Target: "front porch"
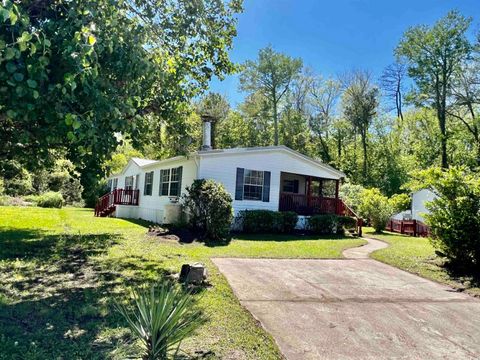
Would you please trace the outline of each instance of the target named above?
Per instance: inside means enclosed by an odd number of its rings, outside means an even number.
[[[115,211],[117,205],[130,205],[139,206],[139,189],[128,189],[115,189],[99,198],[95,207],[95,216],[105,217],[111,214]]]
[[[305,175],[282,172],[280,178],[280,186],[279,211],[293,211],[300,215],[329,214],[345,215],[345,207],[339,196],[339,180],[328,179]]]

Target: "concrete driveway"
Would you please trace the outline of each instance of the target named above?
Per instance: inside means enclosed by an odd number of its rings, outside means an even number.
[[[359,259],[331,260],[257,259],[242,259],[220,258],[212,259],[228,280],[240,302],[252,313],[273,336],[287,359],[480,359],[480,301],[467,295],[455,292],[449,288],[370,259],[360,259],[362,255],[357,253]]]

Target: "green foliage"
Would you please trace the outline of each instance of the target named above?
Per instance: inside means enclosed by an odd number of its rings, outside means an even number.
[[[308,229],[315,234],[320,234],[324,235],[333,234],[337,233],[338,227],[338,216],[331,214],[324,214],[326,215],[320,214],[322,215],[314,215],[308,218]]]
[[[36,205],[40,207],[49,208],[62,208],[62,207],[64,203],[64,199],[61,193],[57,192],[50,191],[45,193],[34,198],[34,202],[36,202]]]
[[[1,116],[0,139],[1,145],[0,162],[14,158],[34,171],[52,163],[56,152],[64,153],[80,172],[83,186],[87,193],[95,190],[95,184],[102,178],[103,162],[109,158],[119,143],[118,134],[131,139],[134,147],[140,148],[150,134],[151,123],[166,122],[188,141],[184,128],[177,115],[187,101],[205,89],[212,76],[222,77],[235,69],[228,56],[235,34],[236,14],[242,11],[241,0],[226,2],[213,0],[187,1],[73,1],[66,5],[53,1],[17,1],[5,0],[0,5],[0,101]]]
[[[240,216],[243,227],[243,232],[248,233],[292,233],[294,230],[298,220],[298,215],[294,212],[283,212],[267,210],[245,210],[240,213]]]
[[[359,215],[365,218],[369,219],[372,225],[377,232],[381,232],[385,227],[388,221],[395,211],[388,197],[382,194],[379,189],[372,188],[370,189],[365,189],[362,193],[362,200],[359,207]]]
[[[447,140],[449,135],[447,131],[447,117],[448,111],[447,107],[448,99],[453,83],[453,75],[470,56],[472,48],[466,34],[471,22],[471,18],[466,18],[456,11],[451,11],[443,18],[430,27],[424,25],[410,28],[405,33],[396,50],[397,56],[405,60],[408,65],[408,72],[415,82],[417,90],[409,96],[414,104],[431,106],[436,110],[438,125],[441,135],[440,139],[441,147],[442,167],[447,167],[448,162],[447,153]]]
[[[260,50],[256,61],[250,61],[245,62],[243,71],[240,78],[240,86],[241,90],[249,92],[251,94],[257,93],[263,96],[269,108],[274,128],[274,144],[279,145],[278,116],[278,110],[279,104],[288,89],[294,77],[300,73],[303,63],[301,59],[297,58],[291,58],[290,56],[277,52],[270,46]]]
[[[18,196],[25,195],[30,193],[34,190],[33,185],[33,181],[31,173],[26,170],[18,161],[9,161],[2,164],[3,165],[0,169],[4,170],[3,171],[4,181],[4,191],[6,195],[14,196]]]
[[[317,234],[321,234],[325,235],[332,234],[344,234],[345,230],[351,230],[356,228],[357,221],[355,218],[346,216],[339,216],[332,214],[319,214],[311,216],[308,220],[308,228],[312,233]]]
[[[411,198],[408,194],[402,193],[404,194],[394,194],[389,200],[390,203],[395,214],[396,213],[397,213],[410,209],[411,203]]]
[[[432,235],[432,244],[452,261],[465,266],[480,268],[480,176],[464,167],[452,167],[443,171],[439,168],[432,168],[415,173],[415,180],[416,188],[428,188],[439,196],[425,205],[431,213],[425,215],[426,222],[430,227]]]
[[[194,307],[194,299],[191,294],[176,288],[170,283],[166,282],[160,285],[152,285],[148,287],[133,289],[132,294],[133,302],[132,306],[127,306],[117,301],[115,305],[120,314],[125,318],[132,332],[141,342],[143,350],[142,358],[150,360],[166,360],[175,356],[182,341],[193,333],[205,320],[200,310]]]
[[[339,192],[339,196],[353,211],[358,212],[359,208],[362,201],[362,193],[365,189],[363,186],[355,184],[349,183],[344,183],[340,188]]]
[[[229,193],[225,189],[223,185],[212,180],[196,179],[191,186],[186,188],[188,194],[184,197],[184,204],[188,212],[189,220],[193,228],[202,231],[207,241],[214,242],[225,241],[229,233],[233,217],[232,199]]]
[[[349,230],[357,228],[356,227],[357,223],[357,219],[349,216],[338,216],[337,219],[339,226],[340,226],[344,229],[349,229]]]
[[[1,176],[0,179],[0,195],[3,195],[5,189],[4,186],[4,180]]]

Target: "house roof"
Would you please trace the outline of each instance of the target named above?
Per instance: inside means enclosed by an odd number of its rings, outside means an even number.
[[[162,160],[156,160],[136,158],[131,158],[131,161],[135,163],[139,167],[143,168],[158,164],[184,159],[187,157],[197,156],[199,157],[219,155],[223,154],[227,155],[231,154],[233,155],[257,152],[272,152],[279,151],[288,153],[326,169],[327,170],[339,177],[345,177],[346,175],[342,172],[319,160],[307,156],[284,145],[278,146],[252,147],[240,148],[218,149],[194,152],[186,156],[178,156]]]
[[[145,159],[134,157],[133,157],[130,159],[138,165],[138,166],[142,167],[154,163],[158,162],[158,160]]]
[[[346,177],[345,173],[344,173],[321,161],[308,156],[303,154],[288,147],[283,145],[277,146],[254,147],[240,148],[218,149],[203,151],[199,151],[195,153],[201,156],[207,156],[217,154],[239,154],[253,152],[262,152],[281,151],[289,153],[302,159],[313,163],[327,169],[335,174],[340,177]]]

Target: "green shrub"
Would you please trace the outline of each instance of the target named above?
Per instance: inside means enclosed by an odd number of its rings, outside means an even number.
[[[388,197],[384,196],[379,189],[373,188],[369,189],[365,189],[362,193],[362,197],[361,202],[359,208],[359,213],[363,218],[367,218],[376,231],[380,232],[385,229],[386,225],[388,221],[395,211]]]
[[[243,226],[243,231],[247,233],[289,233],[293,232],[298,220],[298,215],[294,212],[282,212],[267,210],[245,210],[240,213]]]
[[[339,196],[353,211],[358,212],[360,205],[362,201],[362,193],[365,189],[363,186],[349,183],[345,183],[340,187]]]
[[[48,192],[38,196],[38,197],[37,203],[36,201],[37,206],[47,208],[61,208],[63,205],[64,200],[62,194],[57,192]]]
[[[0,177],[0,195],[3,195],[5,189],[4,188],[4,181],[2,177]]]
[[[463,167],[452,167],[447,170],[436,168],[427,169],[416,174],[418,184],[418,188],[429,188],[439,196],[431,202],[427,202],[426,207],[431,213],[425,215],[426,222],[430,227],[432,245],[444,254],[450,261],[463,266],[480,268],[480,176]]]
[[[291,233],[294,231],[298,221],[298,216],[295,212],[291,211],[287,211],[289,212],[282,212],[283,219],[282,224],[282,232],[285,233]]]
[[[190,218],[189,221],[191,226],[197,230],[202,231],[207,240],[215,242],[225,240],[229,233],[233,217],[232,199],[230,195],[225,189],[223,185],[212,180],[198,179],[193,182],[191,186],[186,189],[188,194],[184,197],[184,204]]]
[[[132,306],[126,306],[116,300],[115,304],[116,308],[126,321],[132,332],[140,341],[142,349],[142,359],[152,359],[165,360],[169,358],[174,358],[182,341],[193,333],[205,320],[204,316],[199,309],[195,307],[194,299],[191,294],[175,288],[170,282],[162,285],[136,289],[132,291],[133,302]]]
[[[402,193],[404,194],[394,194],[389,200],[394,212],[397,213],[410,209],[411,202],[411,198],[408,194]]]
[[[312,232],[316,234],[334,234],[337,232],[338,224],[338,216],[331,214],[321,214],[319,215],[314,215],[308,218],[308,229]]]
[[[346,216],[337,216],[337,221],[338,225],[337,229],[337,233],[344,233],[346,229],[347,230],[356,230],[357,223],[357,219],[352,217]]]

